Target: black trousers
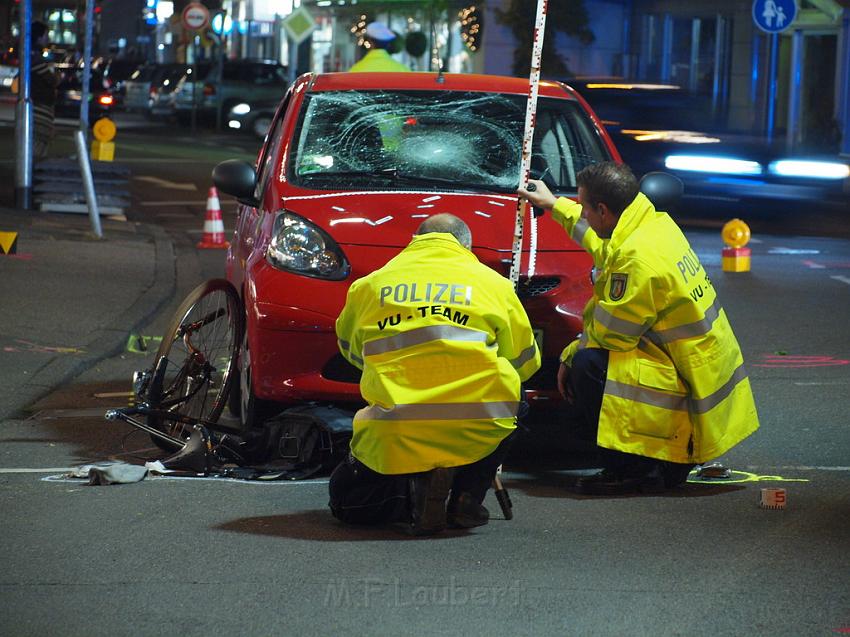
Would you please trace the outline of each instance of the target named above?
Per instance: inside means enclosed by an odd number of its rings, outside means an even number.
[[[329,506],[334,516],[342,522],[353,524],[374,525],[410,521],[409,492],[409,478],[419,474],[398,474],[388,475],[375,472],[349,454],[348,458],[337,466],[331,476],[329,486]],[[516,433],[514,432],[503,440],[493,453],[473,463],[456,468],[450,499],[464,492],[470,493],[477,502],[482,503],[494,479],[498,466],[504,462]]]
[[[609,354],[608,350],[597,348],[585,348],[577,351],[573,359],[568,381],[574,398],[573,413],[576,429],[574,433],[578,439],[596,444],[600,414],[606,380]],[[668,486],[674,486],[683,483],[694,464],[680,464],[612,450],[596,446],[600,464],[605,468],[622,473],[639,473],[652,471],[656,467],[660,469]]]

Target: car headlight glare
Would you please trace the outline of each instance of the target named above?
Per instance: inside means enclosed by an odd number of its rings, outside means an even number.
[[[312,277],[334,280],[344,279],[350,271],[350,266],[342,251],[333,239],[320,228],[293,213],[282,211],[276,216],[271,240],[266,253],[267,260],[276,268]]]
[[[761,175],[762,167],[758,162],[733,158],[714,156],[686,155],[670,155],[665,158],[665,166],[669,169],[686,171],[741,175]]]
[[[251,109],[250,105],[246,103],[238,103],[231,109],[231,113],[235,115],[243,115],[249,113]]]
[[[781,176],[814,178],[819,179],[844,179],[850,176],[850,167],[846,164],[838,162],[807,160],[780,160],[771,163],[769,167],[770,172]]]

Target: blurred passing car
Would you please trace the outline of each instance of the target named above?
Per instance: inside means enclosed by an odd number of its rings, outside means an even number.
[[[239,102],[231,108],[227,116],[227,126],[232,130],[237,130],[247,132],[260,139],[264,139],[269,129],[280,101],[279,99],[268,99],[264,100]]]
[[[209,63],[201,63],[196,65],[186,65],[180,64],[168,69],[160,78],[158,82],[152,82],[150,92],[150,104],[149,111],[152,118],[170,118],[177,115],[176,102],[178,91],[196,72],[201,75],[206,73],[210,67]]]
[[[210,117],[215,116],[217,108],[222,107],[222,115],[226,116],[235,105],[247,100],[269,98],[280,100],[284,93],[288,84],[285,67],[274,61],[242,59],[243,60],[227,60],[221,65],[208,66],[196,75],[185,75],[174,94],[174,105],[178,119],[185,121],[189,119],[194,103],[200,116]]]
[[[568,80],[602,120],[626,163],[632,167],[638,177],[651,171],[666,171],[681,178],[685,187],[681,213],[686,215],[689,211],[733,213],[738,214],[761,212],[774,214],[804,209],[850,211],[850,162],[836,155],[788,154],[782,144],[770,145],[762,138],[717,131],[712,119],[710,102],[693,96],[678,86],[598,79],[594,80]]]
[[[522,142],[528,87],[527,81],[506,77],[419,73],[341,73],[301,76],[285,95],[260,154],[256,168],[244,162],[224,162],[213,171],[216,186],[240,200],[236,232],[227,255],[227,276],[243,297],[248,327],[239,362],[240,380],[231,404],[248,424],[271,405],[313,400],[360,403],[359,372],[339,354],[334,326],[351,282],[384,265],[406,245],[421,221],[429,216],[446,211],[462,217],[472,229],[474,252],[481,261],[506,276],[510,272]],[[554,403],[557,356],[581,329],[581,311],[591,292],[589,256],[547,215],[526,224],[519,292],[542,347],[544,366],[527,384],[535,404]],[[560,83],[541,83],[532,165],[537,173],[546,171],[556,193],[576,197],[576,174],[588,164],[619,158],[613,144],[572,90]],[[421,301],[437,306],[446,301],[435,288],[432,297]],[[536,262],[532,276],[528,275],[530,257]]]
[[[64,63],[56,65],[56,69],[59,74],[55,112],[57,117],[78,118],[80,114],[80,106],[82,101],[83,71],[78,65]],[[111,91],[104,87],[103,79],[99,72],[92,70],[89,86],[89,105],[90,121],[94,121],[94,117],[108,114],[114,109],[116,101]]]
[[[150,116],[152,106],[158,95],[159,90],[165,82],[178,81],[187,68],[184,64],[171,63],[173,64],[146,64],[138,67],[124,83],[124,106],[127,111],[140,112]]]

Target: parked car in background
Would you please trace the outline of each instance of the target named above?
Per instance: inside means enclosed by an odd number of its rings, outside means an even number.
[[[248,328],[239,359],[240,381],[231,404],[246,424],[283,404],[310,401],[360,403],[359,372],[339,354],[334,326],[351,282],[382,266],[406,246],[418,225],[428,216],[447,211],[463,218],[472,230],[474,252],[482,262],[506,276],[510,270],[528,84],[523,79],[467,74],[401,73],[333,73],[302,75],[284,97],[261,151],[256,168],[244,162],[226,162],[215,169],[213,178],[219,189],[240,199],[236,231],[227,255],[226,275],[243,297]],[[525,232],[519,292],[537,334],[544,360],[543,367],[527,384],[533,404],[550,405],[556,403],[555,378],[560,351],[581,329],[583,308],[591,293],[590,257],[546,214]],[[576,173],[593,162],[620,159],[610,138],[571,89],[556,82],[543,82],[540,91],[532,164],[536,171],[547,171],[555,193],[576,197]],[[422,301],[428,311],[449,306],[437,283]],[[536,238],[534,273],[528,274],[532,235]]]
[[[676,85],[631,82],[617,78],[567,80],[587,101],[600,118],[616,144],[625,162],[631,166],[638,177],[651,171],[666,171],[679,177],[685,185],[683,201],[678,212],[684,216],[689,212],[743,215],[753,213],[774,214],[799,210],[850,211],[850,161],[837,155],[824,153],[787,153],[783,138],[771,145],[758,136],[735,134],[719,129],[713,116],[710,100],[698,98]]]
[[[13,47],[9,47],[0,51],[0,96],[5,95],[11,95],[13,83],[18,74],[19,68],[19,64],[17,56],[17,49]]]
[[[244,131],[260,139],[264,140],[281,99],[264,99],[266,100],[247,101],[237,102],[230,110],[227,116],[227,126],[232,130]]]
[[[188,121],[194,103],[200,116],[208,118],[214,118],[220,106],[224,118],[236,104],[244,101],[267,98],[280,99],[285,92],[288,84],[286,68],[275,61],[243,59],[245,60],[227,60],[222,64],[212,65],[207,71],[184,77],[175,93],[175,108],[178,118],[183,121]]]

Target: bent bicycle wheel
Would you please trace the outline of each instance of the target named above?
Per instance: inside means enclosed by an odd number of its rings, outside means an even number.
[[[190,293],[178,308],[157,352],[148,394],[148,403],[152,409],[169,412],[172,416],[152,414],[147,417],[147,424],[175,438],[187,439],[192,427],[186,420],[209,424],[217,421],[226,403],[235,374],[235,362],[242,336],[243,326],[243,313],[238,295],[234,287],[225,279],[212,279],[201,284]],[[164,450],[175,450],[174,444],[152,435],[153,441]]]

